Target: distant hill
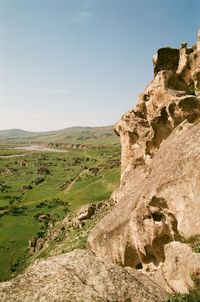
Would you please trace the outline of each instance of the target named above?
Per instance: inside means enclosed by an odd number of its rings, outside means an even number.
[[[34,136],[39,134],[35,132],[31,132],[19,129],[10,129],[8,130],[0,130],[0,139],[8,139],[21,138],[33,136]]]
[[[67,128],[60,130],[44,132],[31,132],[18,129],[0,130],[0,143],[28,143],[59,144],[100,144],[117,143],[119,139],[116,135],[113,130],[113,126],[104,126],[102,127],[73,127]]]

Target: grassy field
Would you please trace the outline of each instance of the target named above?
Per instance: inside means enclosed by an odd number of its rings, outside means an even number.
[[[26,267],[29,256],[28,241],[31,236],[44,237],[47,229],[47,223],[44,221],[39,221],[38,217],[42,215],[48,215],[48,222],[54,223],[60,220],[69,212],[75,211],[84,204],[91,202],[97,202],[108,198],[115,187],[119,185],[120,155],[120,147],[118,143],[111,145],[103,145],[85,150],[75,150],[61,153],[55,152],[32,152],[1,148],[0,151],[0,252],[0,281],[6,280],[16,275]],[[2,158],[2,155],[13,155],[13,157],[6,157]]]

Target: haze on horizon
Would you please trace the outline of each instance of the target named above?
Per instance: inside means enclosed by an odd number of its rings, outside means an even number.
[[[194,37],[200,27],[200,0],[170,0],[166,1],[158,0],[38,0],[31,1],[21,0],[0,0],[0,129],[20,128],[31,131],[43,131],[59,129],[74,126],[97,126],[114,124],[124,112],[135,105],[138,95],[153,77],[153,70],[151,60],[157,49],[164,46],[179,47],[182,42],[187,42],[191,47],[195,42]]]

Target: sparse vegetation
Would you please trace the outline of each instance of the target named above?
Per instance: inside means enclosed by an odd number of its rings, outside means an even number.
[[[164,302],[199,302],[200,300],[200,285],[198,286],[194,289],[189,292],[191,293],[185,294],[178,294],[172,295]]]
[[[66,221],[61,221],[56,224],[53,228],[49,229],[47,237],[47,247],[41,251],[38,252],[35,256],[38,258],[42,258],[53,255],[56,255],[69,252],[75,249],[82,249],[86,248],[86,244],[88,236],[90,231],[106,214],[112,210],[113,205],[109,204],[105,205],[102,202],[103,206],[98,208],[93,216],[89,219],[84,221],[81,227],[73,223],[74,214],[70,212],[67,218],[68,222]]]
[[[195,235],[185,239],[183,237],[181,241],[188,244],[192,247],[193,251],[197,253],[200,253],[200,234],[197,234]]]

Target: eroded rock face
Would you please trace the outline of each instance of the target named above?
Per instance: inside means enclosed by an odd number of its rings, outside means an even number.
[[[153,59],[155,76],[153,80],[139,97],[136,107],[124,114],[115,127],[116,134],[120,135],[122,148],[122,178],[125,171],[136,165],[146,163],[152,156],[159,147],[162,141],[166,139],[170,134],[182,121],[186,119],[192,123],[199,115],[199,108],[200,104],[198,96],[200,96],[200,55],[199,44],[200,34],[199,32],[197,44],[192,48],[187,48],[187,43],[182,44],[180,49],[163,48],[159,49]]]
[[[111,302],[115,301],[122,302],[126,301],[141,302],[153,302],[161,301],[166,296],[166,292],[146,276],[130,268],[123,268],[104,261],[103,259],[96,257],[91,253],[84,251],[73,251],[73,252],[50,258],[36,262],[27,269],[25,273],[8,282],[0,283],[0,302],[36,302],[43,301],[52,302],[56,301],[71,302]]]
[[[163,267],[168,267],[173,258],[167,254],[166,246],[175,241],[179,241],[182,236],[187,238],[196,234],[200,233],[200,224],[199,220],[200,208],[200,139],[200,77],[200,53],[198,41],[197,46],[188,49],[186,44],[182,44],[180,49],[162,48],[154,58],[154,66],[155,78],[147,87],[144,92],[140,95],[135,109],[127,112],[115,126],[115,131],[120,135],[122,148],[121,186],[114,192],[112,196],[118,204],[109,215],[104,218],[93,230],[88,239],[88,247],[98,255],[124,266],[130,266],[140,270],[152,276],[161,276],[156,280],[169,291],[187,291],[192,283],[190,275],[192,268],[188,262],[185,274],[190,282],[183,282],[182,274],[177,265],[172,266],[172,273],[163,275]],[[172,274],[176,275],[176,286],[170,286],[171,278]],[[172,256],[176,251],[176,246],[172,244],[170,250]],[[200,259],[196,263],[196,270],[200,270]],[[180,245],[180,249],[184,251],[187,245]],[[192,259],[192,250],[191,256],[186,259]]]
[[[161,284],[162,281],[163,286],[167,291],[178,292],[186,292],[186,289],[193,286],[193,283],[191,279],[191,275],[199,276],[200,270],[200,254],[192,252],[191,248],[187,245],[179,242],[174,241],[164,246],[165,260],[164,264],[154,273],[152,273],[152,278],[157,282]]]

